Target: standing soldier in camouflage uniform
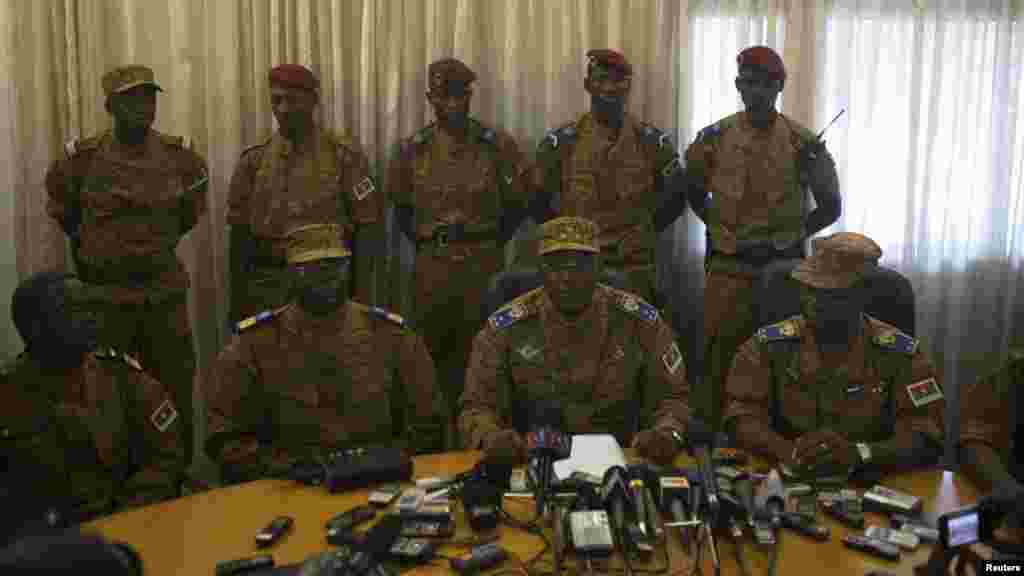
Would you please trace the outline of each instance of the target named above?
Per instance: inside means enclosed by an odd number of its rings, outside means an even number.
[[[12,297],[12,318],[26,346],[24,353],[0,369],[0,440],[6,464],[3,509],[12,523],[38,526],[42,518],[53,527],[85,521],[129,507],[148,504],[177,496],[184,472],[181,419],[168,390],[144,372],[136,359],[112,348],[96,346],[95,328],[88,320],[92,303],[79,297],[85,292],[82,283],[59,273],[41,273],[21,283]]]
[[[244,151],[231,179],[227,216],[230,257],[231,322],[284,305],[288,297],[289,278],[284,259],[285,233],[299,226],[321,222],[327,218],[351,229],[354,238],[354,259],[353,298],[368,304],[373,303],[374,263],[384,241],[380,197],[370,176],[367,158],[357,144],[350,139],[322,128],[314,122],[314,113],[319,101],[318,81],[311,71],[302,66],[286,64],[270,69],[269,76],[271,106],[279,129],[265,142]]]
[[[760,329],[738,349],[728,380],[724,424],[741,447],[791,466],[795,470],[807,470],[809,466],[846,470],[871,464],[877,469],[928,463],[942,454],[944,398],[933,367],[916,340],[892,326],[864,314],[865,294],[862,281],[865,267],[881,258],[881,250],[873,240],[857,233],[840,233],[814,240],[814,257],[803,260],[791,274],[801,285],[802,314]]]
[[[408,329],[401,316],[349,300],[350,256],[346,227],[335,224],[315,224],[301,227],[286,235],[286,253],[294,301],[283,307],[238,322],[237,333],[216,360],[207,392],[210,436],[206,443],[207,456],[220,465],[224,482],[244,481],[285,469],[289,464],[323,455],[328,450],[358,445],[400,442],[416,453],[440,448],[442,437],[439,402],[434,389],[434,365],[420,338]]]
[[[774,109],[787,76],[780,56],[768,47],[752,47],[741,52],[737,58],[739,73],[735,83],[746,109],[701,130],[685,156],[690,206],[707,227],[706,274],[704,296],[704,383],[695,393],[694,406],[705,419],[717,427],[724,407],[722,392],[735,349],[754,332],[751,291],[762,269],[773,260],[802,257],[804,240],[839,219],[841,207],[837,175],[833,159],[816,135]],[[807,187],[818,207],[808,214]]]
[[[187,304],[189,276],[174,252],[179,241],[196,224],[206,208],[207,172],[205,163],[181,137],[168,136],[150,129],[155,117],[157,84],[149,67],[129,66],[115,69],[103,76],[102,83],[106,96],[106,109],[114,119],[114,130],[66,144],[67,155],[53,164],[46,175],[47,211],[70,238],[79,278],[88,286],[88,297],[97,314],[101,341],[125,353],[135,355],[158,380],[174,390],[174,402],[180,411],[185,457],[190,461],[193,447],[193,385],[195,358]]]
[[[592,50],[587,53],[589,61],[584,87],[591,96],[591,111],[576,121],[549,132],[539,146],[531,180],[535,195],[533,209],[539,222],[557,215],[582,217],[593,220],[601,227],[602,236],[598,241],[604,266],[622,271],[634,292],[661,309],[665,303],[656,288],[655,251],[657,235],[675,221],[685,207],[683,173],[674,145],[666,134],[651,125],[640,122],[625,111],[632,80],[632,67],[622,54],[609,50]]]
[[[483,322],[478,312],[489,278],[503,268],[505,243],[512,238],[526,214],[521,178],[524,163],[511,135],[484,125],[468,116],[475,74],[461,61],[449,58],[434,62],[428,67],[429,89],[427,96],[438,121],[417,132],[412,138],[401,143],[396,158],[390,163],[387,187],[390,200],[395,204],[398,227],[416,248],[413,288],[413,306],[416,328],[421,331],[435,361],[451,418],[461,391],[471,340]]]
[[[672,462],[689,418],[686,372],[682,354],[671,329],[660,319],[656,308],[635,295],[599,284],[599,230],[593,221],[564,216],[541,224],[540,248],[545,285],[518,297],[497,311],[475,338],[458,423],[467,449],[483,449],[488,455],[513,453],[520,460],[524,455],[523,440],[513,426],[514,410],[538,402],[556,402],[564,407],[565,431],[573,433],[603,432],[613,434],[623,446],[632,443],[643,455],[661,463]]]

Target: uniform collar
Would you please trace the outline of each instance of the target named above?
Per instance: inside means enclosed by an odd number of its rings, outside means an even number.
[[[541,319],[544,324],[562,327],[566,329],[579,329],[586,326],[595,326],[593,322],[607,307],[607,299],[605,295],[599,288],[595,287],[593,298],[590,306],[575,318],[569,318],[561,313],[550,298],[546,290],[542,290],[542,297],[539,304],[539,312]]]
[[[337,311],[323,317],[318,317],[306,312],[296,303],[291,303],[282,313],[282,326],[288,331],[294,334],[313,332],[317,333],[330,332],[335,333],[343,330],[354,313],[351,299],[347,300]]]
[[[835,367],[846,369],[850,382],[861,381],[865,378],[865,350],[867,341],[871,334],[871,328],[867,318],[862,315],[860,333],[849,346],[845,362]],[[802,338],[800,352],[800,371],[802,377],[813,379],[818,372],[823,368],[821,352],[817,348],[815,327],[804,318],[800,318]]]

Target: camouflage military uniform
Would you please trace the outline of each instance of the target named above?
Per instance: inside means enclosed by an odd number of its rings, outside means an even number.
[[[879,442],[892,436],[897,428],[905,427],[924,433],[941,445],[944,401],[934,369],[916,340],[896,328],[868,316],[864,317],[862,334],[852,344],[842,364],[831,370],[823,368],[813,326],[799,316],[762,328],[737,351],[726,389],[727,404],[725,423],[744,415],[760,419],[786,438],[793,438],[827,426],[855,442]]]
[[[998,370],[967,388],[961,396],[960,443],[978,442],[990,446],[1002,459],[1004,466],[1020,481],[1024,481],[1024,472],[1021,455],[1023,448],[1020,444],[1022,420],[1018,413],[1021,396],[1021,387],[1024,383],[1024,349],[1011,350],[1009,360]]]
[[[35,481],[56,483],[50,494],[64,493],[73,502],[72,519],[82,521],[130,506],[145,505],[176,496],[183,477],[182,421],[169,392],[158,382],[145,374],[134,358],[105,347],[87,355],[82,365],[70,372],[57,373],[41,368],[38,361],[25,354],[0,369],[3,378],[0,407],[0,429],[5,457],[9,463],[16,460],[16,454],[28,455],[46,471],[47,477]]]
[[[816,135],[780,113],[767,135],[752,126],[745,112],[739,112],[702,130],[685,153],[687,173],[703,175],[704,188],[713,195],[705,213],[709,241],[704,293],[704,352],[706,377],[694,406],[704,413],[707,420],[717,423],[724,407],[721,394],[734,352],[754,332],[753,287],[762,269],[771,260],[753,261],[741,255],[744,246],[764,242],[772,243],[780,249],[777,258],[800,258],[802,249],[800,242],[804,235],[805,193],[801,183],[798,162],[801,148]],[[787,252],[782,250],[797,244]]]
[[[658,304],[655,271],[655,245],[657,239],[654,224],[655,213],[658,208],[659,189],[666,178],[681,168],[674,146],[665,133],[626,114],[618,141],[610,141],[603,134],[592,114],[588,113],[575,122],[549,132],[539,146],[536,165],[531,176],[533,187],[552,197],[555,204],[552,211],[563,216],[580,216],[597,222],[602,232],[600,243],[603,266],[625,273],[631,289],[646,300]]]
[[[46,174],[47,212],[70,235],[77,268],[93,306],[102,341],[137,357],[156,378],[173,390],[182,421],[186,456],[192,453],[194,351],[187,304],[188,273],[174,253],[178,242],[197,222],[206,209],[207,170],[204,162],[184,139],[150,130],[142,150],[120,144],[111,131],[66,144],[66,156],[56,161]],[[153,75],[147,68],[136,67],[116,70],[103,78],[108,95]]]
[[[382,225],[380,197],[369,174],[368,160],[357,144],[347,138],[319,128],[298,150],[278,132],[265,142],[244,152],[232,177],[228,202],[228,225],[247,228],[253,236],[253,249],[246,262],[239,261],[238,249],[232,245],[231,318],[235,321],[284,304],[288,299],[288,278],[284,259],[285,233],[298,226],[321,222],[326,215],[332,215],[337,223],[351,227],[358,239],[361,229],[376,229]],[[354,299],[372,303],[373,247],[358,246],[354,249],[356,261]]]
[[[588,306],[567,317],[549,295],[547,277],[544,286],[522,295],[495,312],[474,340],[458,424],[466,448],[484,449],[489,436],[515,427],[517,418],[522,429],[522,412],[540,401],[556,401],[563,406],[566,430],[576,433],[601,432],[614,434],[622,445],[630,445],[638,433],[657,429],[683,431],[690,414],[687,404],[688,386],[684,359],[671,329],[662,321],[655,307],[633,294],[597,283]],[[557,252],[597,254],[599,229],[591,220],[562,216],[541,225],[540,255]]]

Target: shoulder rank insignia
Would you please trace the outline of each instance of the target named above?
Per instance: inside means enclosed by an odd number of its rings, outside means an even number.
[[[706,139],[715,137],[719,135],[721,131],[720,123],[717,122],[704,128],[698,132],[697,136],[696,141],[700,142]]]
[[[164,400],[150,416],[150,421],[160,432],[164,432],[176,419],[178,415],[176,408],[170,400]]]
[[[557,149],[560,143],[572,141],[576,136],[577,133],[574,122],[569,124],[549,131],[541,142],[541,146],[549,142],[552,149]]]
[[[118,353],[114,349],[110,348],[99,348],[94,351],[93,354],[94,357],[102,359],[109,359],[118,357]]]
[[[640,127],[641,135],[647,140],[656,144],[659,149],[667,146],[671,147],[672,143],[669,135],[652,125],[645,123],[641,123]]]
[[[234,333],[239,334],[253,327],[264,324],[275,316],[280,310],[266,310],[255,315],[244,319],[235,324]]]
[[[797,339],[799,335],[799,327],[794,320],[785,320],[780,322],[762,327],[757,331],[756,336],[761,343],[776,341]]]
[[[919,340],[910,336],[894,328],[892,328],[875,335],[873,339],[874,343],[880,347],[886,349],[901,352],[908,355],[913,355],[917,351],[919,344]]]
[[[124,362],[137,371],[142,371],[142,367],[140,363],[133,357],[127,354],[122,354],[122,358]]]
[[[622,291],[618,291],[618,304],[622,309],[649,322],[653,322],[658,319],[658,312],[656,308],[639,297]]]
[[[379,307],[372,306],[367,308],[368,312],[374,316],[386,320],[403,328],[407,327],[407,322],[402,316]]]
[[[527,310],[523,304],[519,303],[513,303],[500,309],[492,315],[489,320],[494,329],[502,329],[527,316]]]
[[[907,393],[915,407],[920,407],[942,399],[943,395],[942,391],[934,377],[931,377],[906,386]]]

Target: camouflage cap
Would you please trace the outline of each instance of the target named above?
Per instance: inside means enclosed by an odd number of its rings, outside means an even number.
[[[588,59],[587,70],[587,76],[593,76],[595,72],[602,72],[606,74],[616,74],[622,77],[627,78],[632,76],[633,70],[631,65],[622,53],[608,49],[591,49],[586,55]]]
[[[311,91],[316,91],[319,86],[318,80],[312,71],[305,67],[297,64],[282,64],[271,69],[268,73],[268,82],[272,84],[276,84],[304,89]]]
[[[782,59],[776,51],[769,47],[765,46],[753,46],[745,49],[738,54],[737,59],[737,64],[738,68],[748,66],[757,68],[765,72],[772,78],[778,80],[785,80],[786,76],[786,70]]]
[[[103,75],[101,82],[105,95],[109,97],[111,94],[123,92],[142,85],[151,86],[159,91],[163,91],[161,87],[155,83],[153,70],[147,67],[139,65],[129,65],[115,68],[109,71]]]
[[[867,236],[852,232],[841,232],[825,237],[813,239],[813,255],[803,260],[790,275],[800,282],[812,287],[824,289],[838,289],[853,286],[861,279],[868,264],[876,263],[882,255],[882,251],[878,244]]]
[[[286,261],[290,264],[303,263],[321,259],[351,257],[351,251],[349,247],[348,228],[337,224],[311,224],[294,229],[287,234],[288,243],[285,250]]]
[[[429,91],[439,93],[447,93],[452,88],[464,90],[476,80],[477,76],[468,66],[458,59],[446,58],[431,63],[428,68]]]
[[[573,217],[559,217],[543,223],[540,228],[541,236],[539,247],[539,255],[561,250],[575,250],[596,253],[600,252],[597,240],[599,231],[598,226],[595,222],[583,218]]]

